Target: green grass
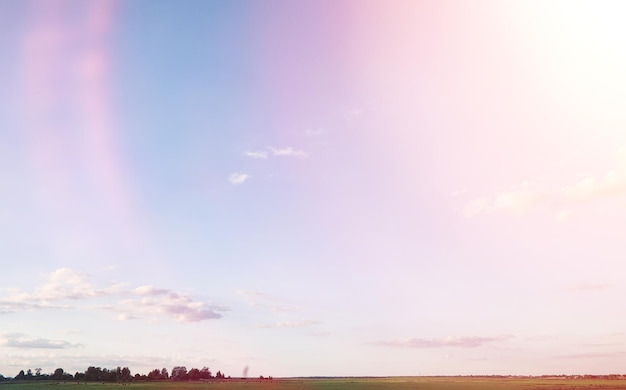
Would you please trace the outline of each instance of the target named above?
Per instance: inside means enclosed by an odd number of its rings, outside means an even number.
[[[135,382],[124,385],[113,383],[100,383],[50,382],[46,381],[36,382],[0,382],[0,390],[113,390],[117,389],[132,390],[249,390],[257,389],[266,390],[406,390],[558,390],[614,390],[621,389],[626,390],[626,380],[595,380],[579,379],[507,378],[453,377],[393,377],[391,378],[345,378],[323,379],[296,378],[292,379],[275,379],[271,381],[247,380],[243,381],[237,380],[222,382]]]

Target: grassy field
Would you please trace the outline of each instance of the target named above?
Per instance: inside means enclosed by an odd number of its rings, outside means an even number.
[[[626,380],[549,379],[533,378],[490,378],[468,377],[394,377],[392,378],[367,378],[301,379],[275,379],[271,381],[245,380],[235,380],[224,382],[139,382],[122,385],[115,383],[104,383],[46,382],[34,382],[26,383],[6,382],[0,383],[0,389],[7,390],[33,390],[38,389],[61,390],[112,390],[116,389],[139,390],[201,390],[205,389],[216,390],[249,390],[256,389],[279,390],[388,390],[395,389],[434,390],[557,390],[578,389],[582,390],[615,389],[621,389],[626,390]]]

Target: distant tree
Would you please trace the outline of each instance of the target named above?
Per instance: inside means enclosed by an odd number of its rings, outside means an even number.
[[[41,375],[42,368],[35,368],[35,376],[38,377]]]
[[[118,380],[121,381],[130,381],[131,379],[132,378],[130,369],[127,367],[123,367],[119,372],[119,376]]]
[[[95,367],[91,366],[85,371],[85,381],[97,381],[98,379],[99,374],[101,370],[99,367]]]
[[[74,376],[75,379],[79,381],[83,381],[85,380],[86,374],[84,373],[76,372]]]
[[[28,369],[26,375],[26,379],[32,379],[34,375],[33,374],[31,369]]]
[[[50,379],[55,380],[62,380],[64,376],[64,370],[61,368],[57,368],[51,376]]]
[[[85,381],[116,381],[116,370],[109,370],[105,368],[96,367],[90,366],[85,373]]]
[[[116,381],[117,379],[117,370],[115,369],[111,369],[111,370],[104,368],[103,370],[102,368],[102,373],[100,379],[98,380],[107,381]]]
[[[186,380],[187,378],[187,370],[185,366],[177,366],[172,369],[171,375],[171,379],[174,380]]]
[[[24,370],[20,370],[20,372],[16,375],[14,379],[17,380],[22,380],[26,379],[26,374],[25,376]]]
[[[210,379],[212,378],[212,374],[209,369],[209,368],[205,366],[200,371],[200,379]]]
[[[192,368],[188,373],[187,375],[189,380],[196,380],[200,379],[200,370],[196,368]]]
[[[169,378],[169,374],[167,369],[166,368],[162,368],[161,373],[161,379],[165,379],[165,380]]]
[[[148,373],[147,378],[149,380],[157,380],[161,379],[161,374],[159,370],[158,369],[154,369]]]

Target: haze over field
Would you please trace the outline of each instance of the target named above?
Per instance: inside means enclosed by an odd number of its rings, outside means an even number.
[[[84,371],[89,366],[129,366],[134,373],[178,365],[209,368],[239,377],[247,366],[249,376],[623,373],[626,353],[625,266],[626,198],[626,26],[626,4],[618,1],[403,1],[399,0],[237,1],[68,1],[0,1],[0,258],[0,374],[14,376],[22,369]]]

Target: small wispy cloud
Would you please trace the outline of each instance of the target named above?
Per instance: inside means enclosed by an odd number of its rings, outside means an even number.
[[[298,321],[286,321],[269,324],[259,325],[258,328],[298,328],[310,326],[315,325],[320,323],[320,321],[310,320],[300,320]]]
[[[267,159],[270,157],[289,157],[304,158],[308,157],[308,153],[304,151],[290,146],[286,147],[271,147],[267,146],[266,150],[244,151],[243,154],[247,157],[254,159]],[[240,175],[244,173],[237,174],[236,173],[230,176],[232,177],[234,175]]]
[[[464,211],[465,216],[470,218],[482,213],[489,212],[503,212],[518,216],[524,214],[538,204],[543,198],[543,194],[537,190],[533,189],[529,183],[525,182],[521,187],[505,191],[501,191],[490,197],[479,197],[472,200],[465,206]]]
[[[62,349],[83,347],[84,345],[61,340],[52,340],[41,338],[30,337],[20,333],[10,333],[6,334],[0,335],[0,345],[9,348],[36,349]]]
[[[613,351],[611,352],[595,352],[579,353],[558,355],[554,357],[560,359],[576,359],[605,358],[622,358],[626,357],[626,351]]]
[[[475,348],[490,343],[505,340],[512,337],[510,336],[484,337],[473,337],[450,337],[429,339],[419,338],[411,338],[400,340],[379,341],[373,344],[382,346],[408,348],[424,349],[431,348],[457,347],[464,348]]]
[[[228,180],[231,184],[235,185],[239,185],[244,183],[249,177],[250,176],[246,173],[240,172],[236,172],[229,175]]]
[[[345,120],[351,122],[359,118],[363,115],[364,111],[363,109],[359,108],[353,108],[345,111],[343,116]]]
[[[565,288],[566,291],[573,292],[584,292],[599,291],[606,290],[612,287],[612,285],[607,283],[593,282],[581,282],[579,283],[575,283],[570,285]]]
[[[266,151],[247,151],[243,153],[245,154],[244,155],[251,158],[260,159],[267,159],[268,157],[268,152]]]
[[[571,210],[561,210],[555,214],[555,221],[558,223],[563,223],[571,219],[575,214],[575,212]]]
[[[306,130],[305,131],[305,135],[310,136],[317,136],[323,133],[321,129],[308,129]]]
[[[274,312],[291,312],[300,311],[302,307],[295,305],[286,303],[279,300],[264,293],[260,292],[241,290],[237,290],[236,293],[245,300],[245,301],[249,306],[262,308],[270,310]]]
[[[332,333],[329,331],[316,331],[309,333],[313,336],[321,337],[330,336]]]
[[[273,156],[292,157],[302,157],[300,158],[308,157],[307,153],[301,150],[295,149],[292,147],[278,148],[272,147],[268,147]]]

